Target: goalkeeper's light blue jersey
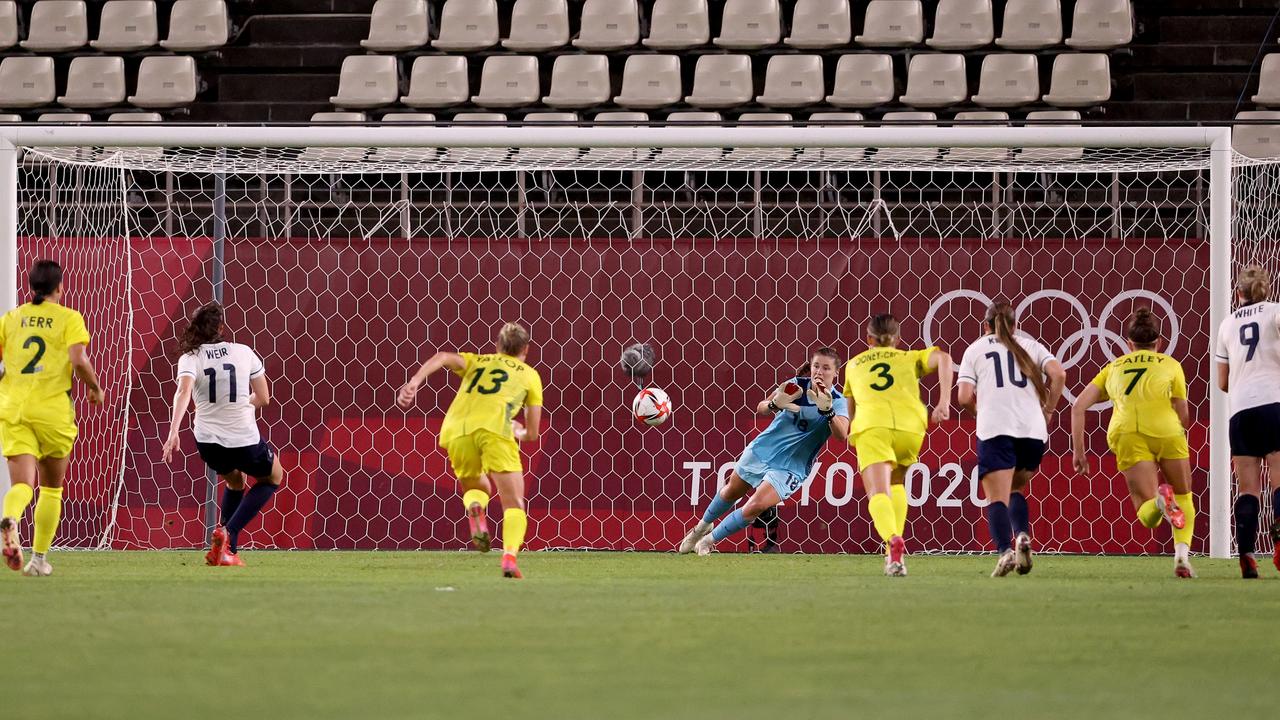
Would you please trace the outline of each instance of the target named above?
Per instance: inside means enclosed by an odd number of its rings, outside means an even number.
[[[795,402],[801,409],[796,413],[784,411],[778,413],[767,428],[746,447],[758,460],[772,469],[782,470],[803,477],[807,475],[815,459],[831,435],[829,423],[820,416],[817,409],[803,393]],[[849,419],[848,400],[839,392],[832,388],[834,414]],[[794,381],[807,391],[810,386],[810,378],[798,377]]]

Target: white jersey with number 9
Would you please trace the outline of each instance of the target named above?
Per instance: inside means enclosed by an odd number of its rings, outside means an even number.
[[[1280,304],[1269,302],[1259,302],[1239,308],[1224,320],[1219,331],[1215,351],[1215,361],[1229,365],[1229,395],[1231,415],[1246,409],[1280,402]]]
[[[264,374],[263,362],[250,347],[242,344],[221,342],[202,345],[198,350],[179,357],[177,377],[189,376],[194,379],[193,397],[195,404],[194,434],[197,442],[217,444],[229,448],[249,446],[259,442],[260,435],[255,416],[255,409],[249,402],[250,380]]]

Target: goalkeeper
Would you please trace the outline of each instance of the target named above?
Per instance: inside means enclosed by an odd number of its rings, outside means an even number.
[[[810,354],[809,377],[794,377],[785,381],[768,397],[760,401],[755,408],[756,414],[773,416],[772,422],[745,449],[728,482],[712,500],[701,519],[680,543],[679,552],[685,554],[695,551],[700,555],[710,555],[716,543],[744,529],[769,509],[783,501],[803,485],[819,452],[833,434],[842,442],[848,441],[849,410],[847,401],[834,387],[841,361],[836,351],[823,346]],[[743,507],[729,512],[754,487],[754,492]],[[727,514],[726,518],[713,528],[713,524]]]

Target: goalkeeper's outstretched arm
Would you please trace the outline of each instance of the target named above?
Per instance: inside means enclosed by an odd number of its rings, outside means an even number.
[[[437,352],[419,367],[417,372],[399,390],[397,400],[399,406],[407,409],[413,405],[417,392],[428,377],[439,369],[445,368],[458,372],[465,370],[466,362],[462,356],[456,353],[448,352]]]

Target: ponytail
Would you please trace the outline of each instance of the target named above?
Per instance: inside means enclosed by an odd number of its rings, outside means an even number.
[[[1126,338],[1136,346],[1142,349],[1149,349],[1155,346],[1160,337],[1160,326],[1151,309],[1147,307],[1141,307],[1136,309],[1126,328]]]
[[[46,298],[56,292],[63,282],[63,269],[55,260],[38,260],[29,271],[29,286],[32,292],[32,304],[37,305],[42,304]]]
[[[1271,281],[1269,275],[1265,269],[1259,265],[1251,265],[1244,268],[1237,277],[1236,286],[1237,293],[1246,305],[1264,301],[1269,297],[1271,289]]]
[[[192,317],[188,325],[181,334],[178,342],[179,354],[183,355],[195,352],[202,345],[221,340],[224,322],[224,309],[218,302],[211,302],[198,309]]]
[[[894,315],[886,313],[873,316],[867,324],[867,333],[879,347],[890,347],[894,345],[900,333],[900,324]]]
[[[1013,307],[1008,302],[996,302],[988,308],[985,321],[990,326],[998,341],[1007,348],[1024,376],[1032,382],[1041,406],[1047,402],[1049,395],[1043,372],[1035,363],[1026,350],[1016,339],[1014,333],[1016,326]]]

